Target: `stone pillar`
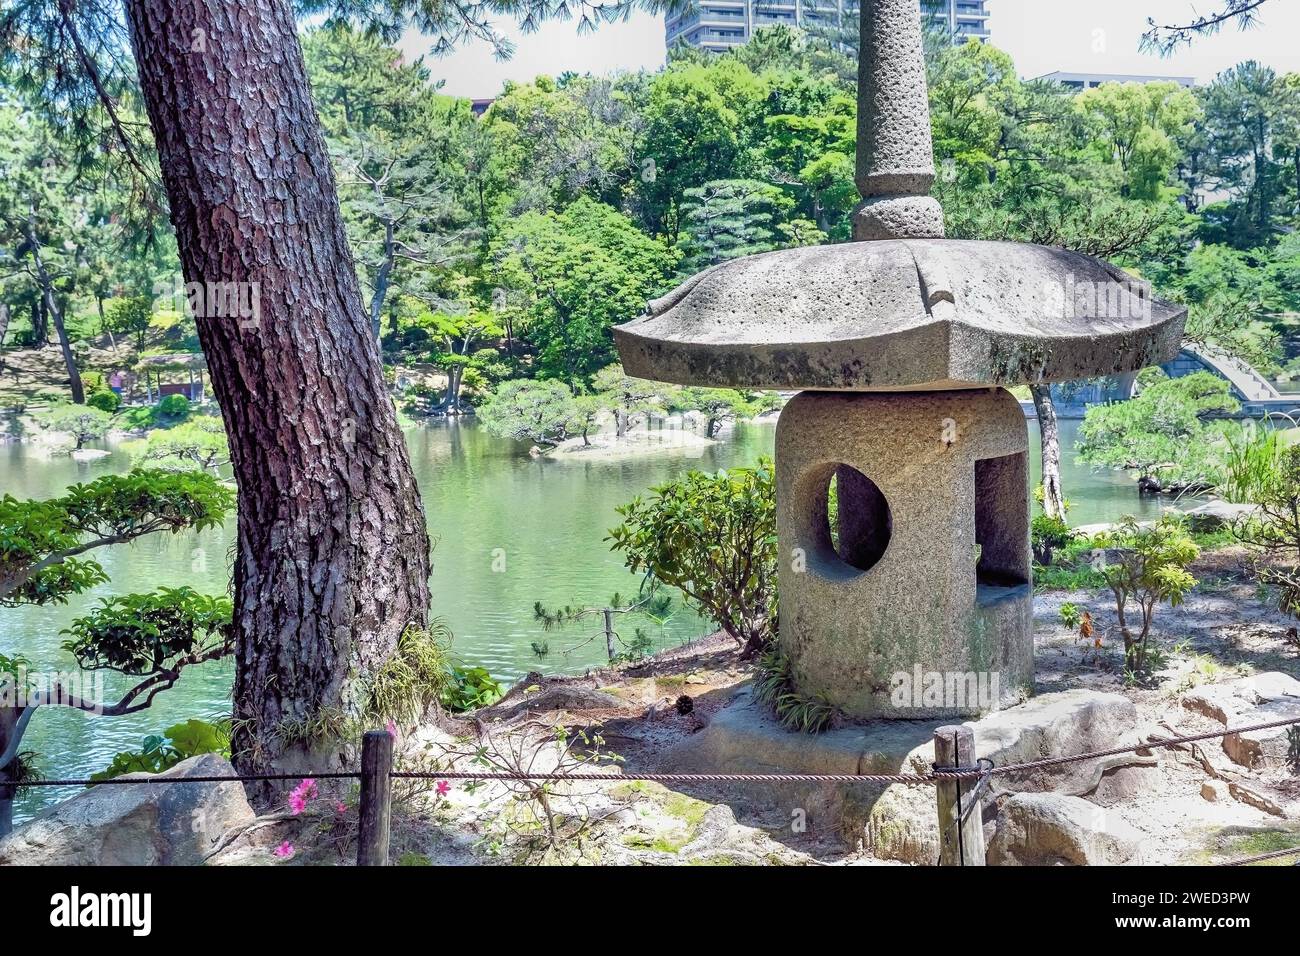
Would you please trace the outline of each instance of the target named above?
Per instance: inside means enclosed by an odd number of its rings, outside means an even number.
[[[856,183],[863,200],[854,215],[853,238],[859,240],[906,238],[942,238],[944,234],[943,214],[938,202],[928,195],[934,176],[933,155],[920,16],[916,0],[861,0]]]
[[[1019,403],[1003,388],[936,392],[860,393],[803,392],[787,404],[779,419],[776,440],[780,607],[779,638],[799,691],[823,696],[853,717],[959,717],[973,715],[1024,698],[1032,685],[1032,598],[1029,538],[1027,426]],[[829,486],[835,478],[838,517],[833,530],[828,514]]]

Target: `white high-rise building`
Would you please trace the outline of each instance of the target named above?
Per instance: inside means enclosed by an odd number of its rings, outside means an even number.
[[[782,24],[801,28],[818,21],[834,20],[857,7],[857,0],[697,0],[694,9],[688,12],[667,14],[665,26],[667,44],[670,48],[680,42],[719,53],[742,44],[759,28]],[[954,43],[964,43],[970,37],[988,39],[986,0],[919,0],[922,9],[934,25],[945,29],[953,38]]]

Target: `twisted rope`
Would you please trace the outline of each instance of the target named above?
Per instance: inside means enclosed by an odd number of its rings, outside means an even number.
[[[763,783],[875,783],[917,785],[1010,774],[1146,750],[1171,747],[1231,735],[1300,724],[1300,716],[1268,722],[1066,756],[1046,758],[990,768],[936,768],[926,774],[901,774],[695,773],[562,773],[536,774],[501,771],[449,771],[439,773],[394,771],[389,774],[395,779],[546,781],[639,781],[669,783],[758,782]],[[269,781],[297,781],[309,777],[313,779],[360,779],[360,771],[305,773],[250,774],[242,775],[133,778],[113,778],[105,780],[64,779],[0,782],[0,787],[28,788],[33,787],[121,785]]]

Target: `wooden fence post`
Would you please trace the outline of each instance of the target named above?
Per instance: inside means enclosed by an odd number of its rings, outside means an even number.
[[[357,866],[388,866],[389,850],[392,784],[391,777],[394,744],[393,737],[385,730],[365,732],[362,743]]]
[[[982,813],[979,794],[974,793],[978,781],[972,777],[936,783],[940,845],[939,866],[984,866],[985,862]],[[971,727],[963,725],[947,725],[934,731],[935,768],[972,767],[976,765],[974,735]]]

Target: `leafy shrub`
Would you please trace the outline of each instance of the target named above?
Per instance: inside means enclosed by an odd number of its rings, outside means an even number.
[[[111,414],[115,413],[121,405],[121,398],[114,392],[108,389],[94,391],[87,399],[85,403],[89,406]]]
[[[171,427],[151,431],[143,442],[133,442],[128,447],[135,462],[167,470],[216,469],[230,462],[230,450],[223,423],[218,416],[198,416]]]
[[[1191,486],[1213,484],[1218,466],[1212,451],[1211,430],[1205,419],[1216,413],[1237,411],[1239,403],[1232,397],[1229,382],[1209,372],[1198,372],[1184,377],[1157,379],[1132,400],[1089,408],[1080,430],[1079,454],[1088,464],[1137,470],[1139,477],[1166,486]]]
[[[613,550],[622,551],[627,567],[682,591],[687,603],[712,620],[751,655],[760,652],[773,635],[776,593],[777,549],[773,474],[770,460],[764,459],[754,469],[734,469],[711,474],[694,471],[654,489],[650,499],[637,498],[617,510],[624,523],[609,532]]]
[[[1199,549],[1189,536],[1181,519],[1167,514],[1151,527],[1140,527],[1132,517],[1124,519],[1115,530],[1097,536],[1093,542],[1098,546],[1117,550],[1117,560],[1101,570],[1115,598],[1118,621],[1125,645],[1125,667],[1133,676],[1141,676],[1147,671],[1148,641],[1156,609],[1162,602],[1176,607],[1197,582],[1186,568],[1199,556]],[[1131,616],[1135,608],[1137,616],[1136,622]]]
[[[146,296],[121,298],[110,301],[105,310],[105,327],[117,334],[125,334],[134,336],[136,350],[143,350],[152,315],[152,301]]]
[[[1069,543],[1073,535],[1064,518],[1039,514],[1033,518],[1031,525],[1031,545],[1035,561],[1043,566],[1051,566],[1055,552]]]
[[[160,589],[154,592],[107,598],[87,616],[75,620],[63,633],[70,637],[62,646],[86,669],[111,669],[127,675],[139,676],[171,668],[177,660],[203,654],[231,644],[232,604],[228,598],[203,595],[187,587]]]
[[[89,779],[99,781],[137,772],[160,773],[193,756],[215,752],[229,759],[231,752],[230,722],[226,720],[215,722],[191,719],[165,729],[161,735],[151,735],[144,738],[138,751],[118,752],[105,770],[92,774]]]
[[[485,707],[497,702],[505,693],[500,684],[494,680],[486,669],[481,667],[454,667],[451,672],[451,683],[442,692],[441,702],[450,712],[462,712]]]
[[[188,417],[191,407],[189,400],[183,395],[175,394],[163,397],[157,404],[158,413],[163,418],[178,421],[183,420]]]
[[[478,410],[479,419],[490,434],[518,441],[530,441],[540,446],[555,446],[570,436],[577,426],[578,409],[572,391],[565,383],[555,380],[511,380],[501,383]]]
[[[75,441],[75,449],[81,449],[86,441],[103,438],[109,428],[112,416],[107,412],[95,407],[65,403],[53,406],[37,416],[38,424],[50,431],[70,434]]]
[[[1235,538],[1253,549],[1256,556],[1253,565],[1254,574],[1260,583],[1276,591],[1280,611],[1300,618],[1300,446],[1291,446],[1281,451],[1273,477],[1260,488],[1257,513],[1238,518],[1229,528]]]

